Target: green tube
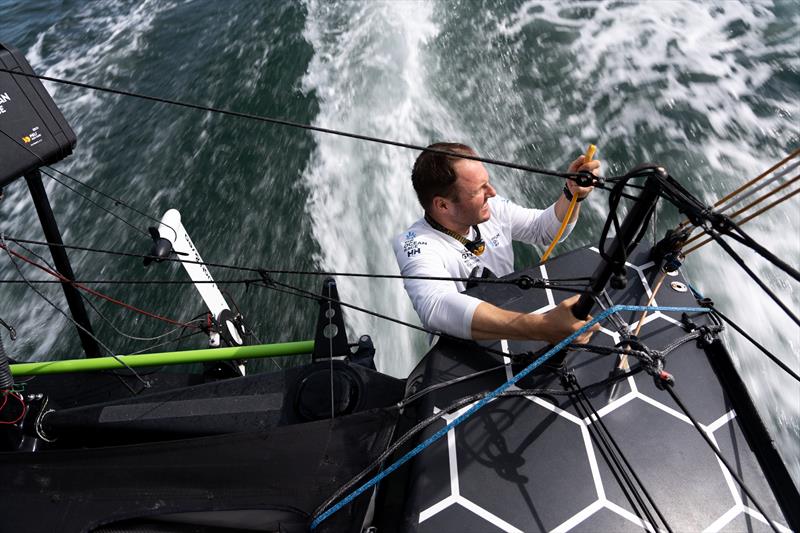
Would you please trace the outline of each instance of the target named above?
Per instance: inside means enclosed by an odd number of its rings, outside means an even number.
[[[124,369],[125,367],[119,360],[124,361],[127,366],[134,368],[152,366],[187,364],[226,360],[238,360],[267,357],[275,357],[308,354],[313,352],[314,340],[235,347],[130,355],[123,355],[112,357],[21,363],[9,365],[13,376],[27,376]]]

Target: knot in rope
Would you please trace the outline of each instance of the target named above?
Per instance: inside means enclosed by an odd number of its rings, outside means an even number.
[[[674,380],[673,376],[664,370],[665,353],[661,351],[651,349],[642,343],[634,336],[630,336],[616,345],[617,348],[625,349],[628,356],[636,357],[639,361],[642,368],[648,375],[652,376],[657,387],[663,390],[665,383],[674,384]]]

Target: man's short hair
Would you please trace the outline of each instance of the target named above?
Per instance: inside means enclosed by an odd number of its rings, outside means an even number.
[[[434,197],[438,196],[456,200],[455,186],[456,176],[454,165],[460,158],[433,152],[424,151],[417,157],[412,170],[412,183],[420,203],[426,211],[431,207]],[[474,149],[467,145],[459,143],[435,143],[428,146],[427,148],[467,155],[477,155]]]

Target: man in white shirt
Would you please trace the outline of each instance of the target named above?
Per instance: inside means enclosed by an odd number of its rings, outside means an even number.
[[[409,276],[468,278],[476,267],[485,267],[499,277],[513,272],[512,239],[534,244],[549,244],[555,236],[567,212],[571,196],[576,194],[581,202],[591,191],[593,187],[580,187],[572,180],[567,180],[564,192],[554,204],[544,210],[526,209],[496,195],[484,166],[481,162],[426,151],[419,156],[412,171],[412,183],[426,215],[393,240],[393,244],[401,274]],[[583,326],[585,322],[574,317],[570,309],[577,300],[577,295],[561,302],[555,309],[543,314],[531,314],[508,311],[462,293],[465,287],[463,282],[405,278],[404,285],[424,326],[429,329],[476,340],[517,339],[541,340],[555,344]],[[436,143],[427,148],[468,155],[478,155],[471,147],[456,143]],[[582,154],[570,165],[568,172],[587,171],[598,174],[600,161],[585,162]],[[578,202],[566,229],[565,236],[571,232],[579,213]],[[574,341],[581,343],[587,342],[599,324]]]

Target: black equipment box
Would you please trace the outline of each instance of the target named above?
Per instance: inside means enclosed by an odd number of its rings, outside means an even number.
[[[42,166],[55,163],[70,155],[77,142],[76,136],[42,84],[38,79],[0,71],[0,188],[29,172]],[[0,68],[30,74],[35,73],[22,54],[14,48],[0,43]]]

